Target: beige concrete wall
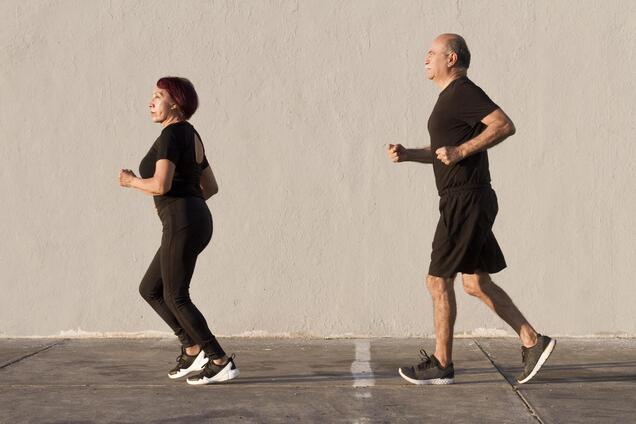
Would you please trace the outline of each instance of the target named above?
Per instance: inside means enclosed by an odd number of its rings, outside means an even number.
[[[217,334],[387,335],[396,336],[429,334],[433,332],[431,306],[423,284],[438,212],[432,169],[426,165],[389,163],[382,144],[396,141],[412,147],[428,144],[426,121],[439,91],[423,75],[423,58],[431,39],[441,31],[464,34],[474,57],[469,75],[515,120],[518,134],[491,151],[491,171],[501,206],[495,229],[510,267],[496,277],[539,330],[552,334],[636,334],[635,246],[635,152],[634,87],[636,2],[628,1],[261,1],[43,1],[6,0],[0,3],[0,161],[2,206],[0,210],[0,335],[49,335],[68,330],[131,332],[168,329],[138,295],[137,286],[160,241],[160,224],[149,197],[117,186],[117,171],[123,167],[135,168],[161,129],[149,121],[146,105],[157,78],[171,73],[189,77],[198,89],[202,105],[191,121],[201,133],[220,184],[220,194],[209,203],[216,222],[212,245],[201,255],[192,285],[193,298]],[[507,327],[475,300],[459,294],[458,333]]]

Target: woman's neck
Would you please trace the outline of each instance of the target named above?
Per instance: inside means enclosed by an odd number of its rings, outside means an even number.
[[[174,115],[176,116],[171,116],[164,120],[162,123],[163,128],[167,127],[167,126],[172,124],[177,123],[184,121],[185,120],[181,117]]]

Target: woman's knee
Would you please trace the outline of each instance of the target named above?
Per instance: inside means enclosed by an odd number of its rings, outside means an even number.
[[[141,297],[149,303],[159,297],[155,291],[154,291],[148,287],[142,282],[139,286],[139,293]]]
[[[191,300],[188,291],[178,290],[164,290],[163,295],[165,301],[169,307],[173,308],[178,308],[186,304],[191,303]]]

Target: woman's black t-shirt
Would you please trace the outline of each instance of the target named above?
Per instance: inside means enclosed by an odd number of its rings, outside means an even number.
[[[476,85],[467,77],[463,76],[452,81],[440,94],[428,122],[428,127],[431,143],[431,149],[433,153],[442,146],[457,146],[479,135],[487,127],[480,121],[499,107],[489,98],[483,90]],[[449,166],[444,164],[434,156],[433,165],[437,188],[440,194],[447,189],[472,185],[486,185],[490,183],[488,156],[487,151],[482,151],[466,158],[455,164]]]
[[[200,185],[200,177],[203,170],[209,166],[205,153],[200,164],[196,163],[195,137],[198,133],[190,123],[183,121],[165,127],[146,155],[142,160],[139,167],[139,173],[142,178],[151,178],[154,174],[157,160],[168,159],[175,165],[175,171],[172,183],[171,189],[163,195],[154,196],[155,205],[159,211],[177,198],[188,197],[203,197]]]

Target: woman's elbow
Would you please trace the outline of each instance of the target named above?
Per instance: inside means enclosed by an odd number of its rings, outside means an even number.
[[[213,196],[218,193],[218,186],[214,185],[216,186],[209,187],[205,187],[201,186],[202,196],[203,194],[204,199],[207,200]]]
[[[164,195],[170,191],[171,187],[171,183],[160,183],[158,184],[158,188],[156,191],[157,195]]]

